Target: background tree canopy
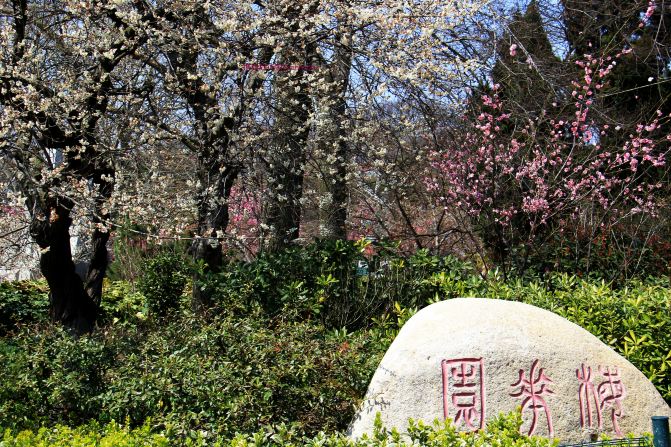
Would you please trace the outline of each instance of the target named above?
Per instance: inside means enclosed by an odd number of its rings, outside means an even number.
[[[194,282],[223,270],[228,256],[250,260],[313,239],[352,239],[397,240],[406,252],[422,249],[478,260],[484,272],[497,266],[505,273],[562,269],[581,272],[602,271],[612,278],[669,270],[669,201],[668,5],[656,2],[563,0],[559,3],[532,1],[510,11],[510,4],[480,0],[399,2],[265,1],[151,2],[139,0],[104,2],[5,0],[0,7],[0,133],[2,228],[7,264],[13,254],[11,238],[26,230],[40,251],[40,270],[49,284],[52,318],[80,332],[91,331],[98,317],[111,244],[133,240],[135,244],[178,239],[195,262]],[[193,286],[193,307],[206,310],[214,300],[206,288]],[[70,240],[76,233],[88,248],[74,254]]]

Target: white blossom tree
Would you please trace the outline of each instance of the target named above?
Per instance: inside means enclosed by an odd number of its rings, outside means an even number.
[[[30,219],[30,234],[40,248],[40,268],[50,287],[52,317],[79,332],[91,331],[96,318],[107,263],[108,219],[110,211],[108,203],[113,191],[115,170],[113,159],[114,146],[110,138],[103,137],[100,127],[113,103],[121,100],[133,83],[133,72],[119,70],[120,63],[141,44],[134,29],[124,26],[120,18],[121,13],[114,4],[66,1],[34,2],[16,0],[2,3],[0,10],[0,114],[0,154],[15,174],[10,188],[21,195]],[[88,270],[82,279],[76,273],[70,245],[70,235],[73,219],[77,213],[85,216],[90,228],[91,255]],[[118,26],[117,33],[109,32]]]
[[[0,155],[14,175],[3,189],[24,205],[30,221],[30,234],[41,250],[41,269],[51,288],[54,319],[83,332],[93,328],[107,262],[107,245],[113,223],[127,217],[151,224],[158,231],[191,229],[191,252],[205,269],[216,272],[222,266],[222,242],[237,234],[229,212],[233,191],[250,191],[249,179],[261,179],[252,195],[264,199],[259,214],[265,216],[267,246],[280,246],[298,238],[308,198],[321,203],[322,235],[346,238],[351,189],[363,184],[360,162],[384,150],[385,140],[369,141],[380,128],[382,113],[389,102],[406,102],[411,110],[431,111],[446,106],[479,62],[466,50],[473,37],[471,23],[487,4],[487,0],[436,1],[425,0],[404,4],[389,0],[362,2],[315,0],[297,2],[286,0],[239,2],[216,0],[202,2],[129,0],[105,2],[3,0],[0,4],[0,112]],[[69,240],[74,218],[90,229],[91,264],[83,280],[76,274]],[[377,170],[388,172],[400,168],[387,158],[378,156]],[[322,185],[305,194],[305,172]],[[195,287],[194,302],[198,307],[209,302]],[[266,69],[266,63],[288,69]],[[407,125],[413,119],[400,117]]]

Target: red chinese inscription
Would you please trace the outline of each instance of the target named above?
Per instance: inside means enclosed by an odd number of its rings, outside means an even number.
[[[485,410],[484,363],[482,358],[462,358],[458,359],[442,360],[443,402],[444,417],[448,418],[453,411],[455,424],[462,422],[470,431],[484,428]]]
[[[600,410],[603,412],[606,408],[611,408],[611,417],[613,429],[618,436],[622,436],[618,421],[623,415],[623,407],[622,402],[626,395],[626,391],[621,379],[618,368],[614,367],[612,369],[609,367],[603,368],[599,367],[599,371],[605,379],[605,380],[598,385],[597,390],[600,400]]]
[[[510,386],[515,387],[521,386],[519,391],[509,394],[513,397],[522,397],[522,410],[531,409],[533,416],[529,430],[528,435],[534,434],[537,424],[539,413],[542,409],[546,417],[549,435],[554,437],[554,433],[550,408],[543,397],[549,394],[555,394],[547,387],[553,383],[551,379],[545,375],[544,368],[538,368],[539,360],[537,359],[532,364],[531,369],[527,378],[523,369],[519,369],[519,380]]]
[[[597,426],[600,430],[602,428],[601,405],[598,394],[592,380],[592,369],[588,366],[586,367],[583,362],[580,369],[576,369],[576,373],[579,383],[580,424],[582,428],[593,428],[592,409],[593,408],[595,409]],[[590,398],[594,402],[594,406],[590,403]]]
[[[581,364],[581,368],[576,370],[576,375],[580,383],[579,392],[580,405],[581,427],[586,427],[593,428],[592,413],[592,404],[590,401],[594,402],[594,407],[597,419],[597,427],[602,430],[603,426],[602,415],[604,410],[611,409],[611,419],[614,432],[619,436],[622,436],[618,421],[623,416],[623,406],[622,401],[626,395],[626,391],[621,379],[619,371],[616,367],[611,368],[609,367],[605,368],[599,367],[599,371],[605,379],[596,388],[593,382],[591,368]]]

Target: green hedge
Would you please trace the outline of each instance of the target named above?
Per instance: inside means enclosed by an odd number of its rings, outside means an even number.
[[[521,416],[514,413],[506,416],[501,416],[489,422],[485,430],[472,433],[460,432],[448,421],[444,422],[435,421],[432,425],[411,421],[405,436],[401,436],[397,430],[386,431],[378,421],[373,432],[357,440],[350,439],[339,433],[320,433],[311,438],[303,436],[291,426],[281,425],[262,429],[250,435],[238,434],[231,439],[206,440],[202,435],[183,441],[164,434],[151,434],[149,423],[137,429],[130,429],[114,423],[101,427],[95,425],[75,428],[60,425],[50,429],[42,428],[36,431],[27,431],[17,432],[6,430],[0,444],[3,447],[160,447],[172,445],[183,445],[193,447],[296,447],[300,446],[321,447],[385,447],[389,446],[442,447],[555,447],[557,443],[544,438],[530,437],[520,434]]]
[[[49,305],[48,294],[48,287],[45,281],[18,281],[16,282],[0,282],[0,336],[4,336],[15,329],[19,325],[30,324],[38,322],[45,322],[48,318],[48,309]]]
[[[5,430],[0,442],[0,446],[5,447],[166,447],[172,445],[166,437],[160,434],[152,434],[149,423],[134,430],[112,422],[104,426],[100,427],[95,424],[76,428],[60,425],[50,428],[41,428],[36,431],[25,430],[20,432]]]

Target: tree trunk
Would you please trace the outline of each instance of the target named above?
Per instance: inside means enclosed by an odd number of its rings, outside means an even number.
[[[267,159],[269,170],[268,188],[269,192],[268,205],[265,211],[265,222],[270,228],[270,234],[265,244],[268,251],[275,252],[287,246],[299,237],[302,209],[303,183],[307,152],[306,148],[310,132],[310,119],[312,107],[308,77],[309,68],[303,67],[295,72],[287,71],[277,73],[274,87],[276,98],[277,112],[275,131],[278,137]],[[306,42],[300,37],[292,45],[282,50],[277,60],[288,65],[301,64],[309,67],[316,61],[316,42]],[[316,12],[317,2],[312,2],[307,8],[307,14],[302,5],[298,3],[284,11],[291,30],[297,33],[300,22],[297,17],[305,16],[309,18],[310,14]]]
[[[277,83],[279,99],[280,116],[277,120],[278,132],[282,134],[278,140],[278,146],[269,157],[270,174],[269,187],[271,196],[266,211],[266,223],[271,229],[271,233],[266,245],[268,251],[275,252],[287,246],[294,240],[298,238],[301,219],[304,170],[306,158],[306,145],[308,140],[309,130],[307,123],[309,116],[310,99],[306,93],[293,93],[295,84],[305,89],[305,83],[300,80],[301,72],[297,76]]]
[[[94,230],[91,240],[91,256],[86,277],[85,286],[85,291],[87,295],[98,307],[101,303],[103,283],[109,262],[107,244],[110,238],[110,228],[105,228],[109,223],[109,212],[104,211],[106,202],[111,198],[114,187],[113,181],[107,179],[111,179],[116,175],[113,167],[109,161],[106,167],[97,169],[94,173],[93,178],[93,182],[98,188],[99,195],[95,198],[95,208],[96,212],[93,217],[93,223],[102,227]]]
[[[198,233],[192,242],[189,250],[194,260],[202,262],[207,273],[219,273],[223,265],[223,253],[220,239],[217,231],[224,232],[228,226],[229,216],[229,208],[228,203],[232,187],[239,173],[238,169],[227,167],[220,169],[221,161],[202,158],[199,162],[199,171],[201,178],[201,189],[198,195]],[[192,294],[192,305],[195,311],[202,311],[212,305],[211,291],[206,288],[204,290],[198,282],[200,278],[196,275],[194,279]],[[211,189],[207,188],[206,178],[210,180]]]
[[[58,322],[69,328],[79,335],[92,331],[94,327],[98,313],[98,304],[86,292],[82,280],[76,273],[70,246],[70,228],[72,223],[69,207],[61,204],[49,207],[48,220],[40,220],[33,218],[31,232],[41,250],[40,263],[40,269],[47,281],[50,289],[51,318],[53,322]]]
[[[92,236],[92,253],[86,276],[85,291],[86,295],[98,306],[100,305],[102,296],[103,281],[105,276],[108,265],[108,256],[107,245],[110,236],[108,231],[95,230]]]
[[[321,211],[321,223],[320,235],[327,239],[346,239],[347,235],[346,223],[347,214],[348,189],[346,180],[348,159],[349,155],[347,139],[348,131],[346,121],[347,104],[346,99],[352,61],[352,54],[350,46],[350,36],[346,34],[337,36],[336,51],[328,79],[325,105],[328,109],[328,120],[326,132],[322,140],[327,147],[331,142],[336,141],[335,150],[323,150],[327,154],[333,153],[333,166],[324,166],[323,171],[323,181],[329,197]]]

